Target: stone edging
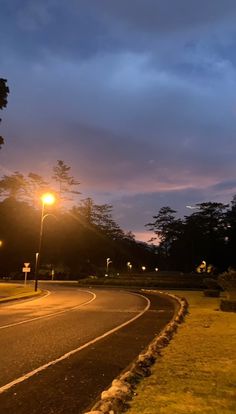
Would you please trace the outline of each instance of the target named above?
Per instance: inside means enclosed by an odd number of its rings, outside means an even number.
[[[179,303],[180,307],[177,313],[173,318],[157,337],[151,342],[144,352],[140,354],[132,365],[131,365],[129,370],[123,373],[116,379],[114,379],[111,385],[107,390],[102,392],[101,398],[94,406],[91,411],[90,411],[83,414],[120,414],[128,408],[128,402],[135,394],[135,388],[142,378],[149,376],[151,372],[150,368],[160,354],[162,348],[166,347],[177,330],[179,325],[183,322],[184,318],[188,311],[188,305],[187,300],[165,292],[158,292],[169,296]],[[143,291],[154,293],[156,291],[144,289]]]
[[[23,300],[38,298],[39,296],[43,296],[46,294],[41,290],[36,293],[30,293],[20,296],[15,296],[3,298],[0,299],[0,305],[3,304],[10,302],[17,301],[25,301]]]

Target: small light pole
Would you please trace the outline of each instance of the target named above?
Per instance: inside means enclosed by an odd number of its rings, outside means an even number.
[[[50,215],[49,213],[45,214],[45,205],[50,205],[54,204],[55,200],[55,196],[53,194],[49,193],[44,193],[41,198],[42,204],[41,216],[40,227],[39,239],[38,252],[36,253],[35,272],[35,291],[37,291],[38,285],[38,277],[40,261],[41,249],[42,244],[43,228],[44,221],[46,217]]]
[[[128,271],[131,271],[132,270],[132,266],[131,262],[127,262],[127,267]]]
[[[113,263],[112,262],[110,258],[107,258],[106,261],[106,272],[108,275],[109,264]]]

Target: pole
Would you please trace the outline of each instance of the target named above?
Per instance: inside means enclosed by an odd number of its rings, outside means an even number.
[[[27,272],[25,272],[25,278],[24,283],[26,286],[27,278]]]
[[[42,243],[43,226],[44,218],[44,202],[42,202],[42,208],[40,226],[39,243],[38,247],[38,251],[36,254],[35,272],[35,291],[37,291],[38,285],[38,278],[40,262],[41,249]]]

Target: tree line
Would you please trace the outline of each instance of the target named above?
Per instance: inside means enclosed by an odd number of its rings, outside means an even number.
[[[177,211],[168,206],[161,208],[155,217],[154,215],[151,223],[146,224],[147,228],[155,234],[159,241],[158,252],[158,258],[160,267],[167,269],[179,270],[188,272],[193,271],[203,260],[212,265],[216,271],[223,271],[230,267],[236,268],[236,257],[235,253],[236,247],[236,195],[229,204],[213,202],[207,202],[196,204],[192,214],[183,218],[183,219],[176,217]]]
[[[38,247],[39,230],[41,217],[41,206],[40,195],[45,192],[53,191],[56,196],[57,202],[51,207],[45,207],[48,214],[44,222],[44,229],[41,256],[41,275],[48,274],[53,270],[57,276],[72,278],[85,276],[94,274],[103,276],[108,256],[112,261],[110,272],[117,272],[126,270],[127,261],[132,261],[135,270],[139,270],[144,263],[148,268],[155,267],[156,257],[152,248],[143,243],[136,242],[132,232],[124,232],[113,218],[113,206],[109,204],[97,204],[91,197],[83,198],[77,202],[80,182],[71,175],[71,167],[59,159],[52,170],[51,183],[43,177],[31,171],[27,176],[17,171],[10,175],[4,175],[0,181],[0,238],[2,242],[0,249],[0,274],[16,276],[20,274],[24,262],[30,262],[33,271],[35,263],[35,257]],[[65,208],[69,201],[70,207]]]

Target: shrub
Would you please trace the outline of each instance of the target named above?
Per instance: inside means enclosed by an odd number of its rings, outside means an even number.
[[[233,300],[221,299],[220,305],[220,309],[223,311],[230,312],[236,312],[236,300]]]
[[[236,270],[230,270],[227,272],[225,272],[220,275],[217,280],[219,285],[227,292],[228,298],[229,299],[236,299]]]
[[[219,297],[220,295],[220,290],[218,289],[208,289],[204,290],[204,296],[209,297]]]
[[[220,287],[217,280],[212,278],[205,278],[204,280],[203,278],[203,283],[206,288],[212,290],[219,290],[220,288]]]

